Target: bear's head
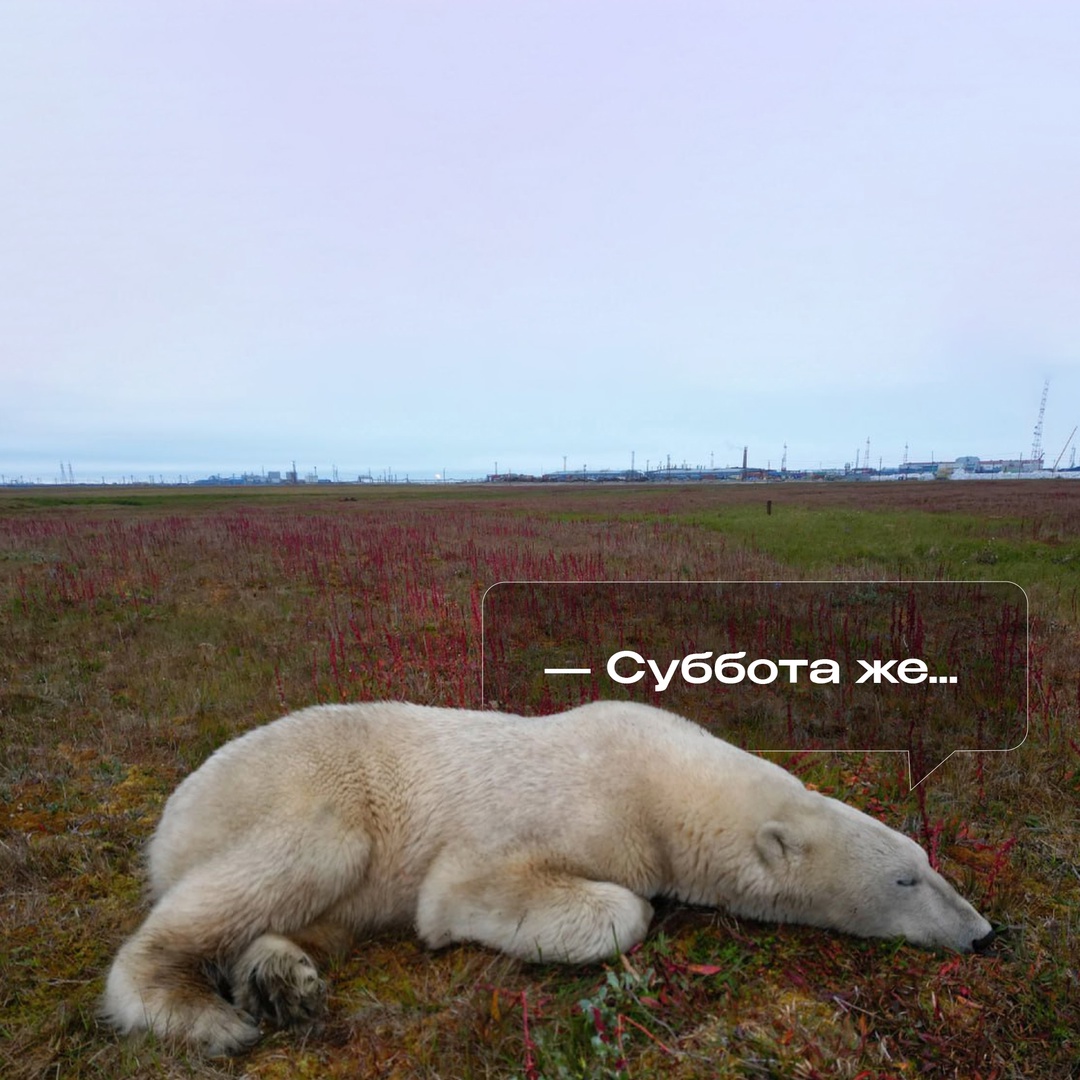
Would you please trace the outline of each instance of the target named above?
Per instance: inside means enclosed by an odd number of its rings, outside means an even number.
[[[754,840],[762,886],[775,908],[764,917],[834,929],[865,937],[901,937],[918,946],[967,952],[987,949],[995,933],[990,925],[930,864],[926,853],[915,841],[840,801],[807,791],[758,827]]]

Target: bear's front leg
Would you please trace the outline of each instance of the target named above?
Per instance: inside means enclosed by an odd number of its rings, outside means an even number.
[[[589,963],[624,952],[643,939],[654,914],[650,902],[616,883],[590,880],[553,865],[536,856],[485,861],[483,866],[446,854],[434,863],[419,891],[416,928],[428,947],[437,948],[459,940],[473,940],[527,961]]]

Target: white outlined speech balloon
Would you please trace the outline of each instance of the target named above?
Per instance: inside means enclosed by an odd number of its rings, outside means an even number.
[[[1006,752],[1022,743],[1028,727],[1028,603],[1023,588],[1011,582],[501,582],[488,588],[483,599],[482,683],[485,702],[510,711],[544,714],[597,698],[640,700],[687,715],[729,740],[756,751],[822,750],[905,753],[911,787],[916,786],[956,752]]]

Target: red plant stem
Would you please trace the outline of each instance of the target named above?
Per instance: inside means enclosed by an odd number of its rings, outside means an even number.
[[[539,1080],[539,1073],[536,1062],[535,1054],[536,1046],[530,1035],[527,1001],[527,991],[521,990],[520,995],[522,1014],[524,1053],[524,1063],[526,1080]]]
[[[620,1022],[624,1022],[629,1024],[638,1030],[658,1046],[663,1051],[669,1055],[675,1056],[675,1052],[641,1024],[630,1017],[620,1013],[618,1016]]]
[[[1008,854],[1018,841],[1018,837],[1014,834],[996,849],[994,861],[987,876],[985,896],[985,902],[989,903],[994,897],[998,878],[1004,869],[1007,861]]]

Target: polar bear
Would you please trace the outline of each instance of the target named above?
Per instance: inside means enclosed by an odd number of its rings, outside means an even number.
[[[694,722],[649,706],[608,701],[538,718],[397,703],[315,706],[257,728],[222,747],[172,793],[149,848],[150,912],[139,930],[121,947],[107,979],[102,1014],[122,1031],[146,1029],[187,1040],[211,1055],[240,1052],[257,1041],[261,1018],[285,1025],[311,1020],[324,1004],[325,988],[312,959],[381,927],[411,923],[430,948],[468,939],[526,960],[585,963],[614,955],[644,939],[653,913],[649,897],[669,896],[756,919],[803,923],[869,937],[902,937],[920,946],[982,951],[994,934],[989,923],[933,869],[917,843],[846,804],[810,791],[785,769],[715,738]]]

